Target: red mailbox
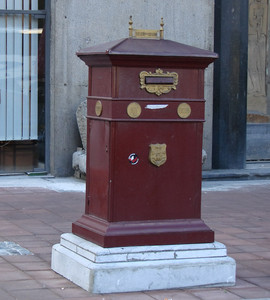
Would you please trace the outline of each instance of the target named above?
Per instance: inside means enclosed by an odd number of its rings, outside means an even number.
[[[170,40],[137,38],[133,36],[82,50],[76,54],[89,66],[89,90],[87,112],[87,128],[88,132],[87,155],[86,201],[85,214],[73,224],[72,231],[75,234],[104,247],[202,243],[210,243],[214,241],[214,233],[201,219],[201,184],[202,142],[204,115],[204,69],[218,57],[215,53],[178,43]],[[144,37],[152,33],[137,33]]]

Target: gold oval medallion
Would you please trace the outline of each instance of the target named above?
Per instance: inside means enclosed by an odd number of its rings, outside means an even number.
[[[134,118],[138,118],[140,116],[142,109],[141,111],[141,107],[138,103],[134,102],[132,103],[130,103],[127,108],[127,113],[129,117]]]
[[[177,112],[180,118],[188,118],[190,116],[191,112],[191,108],[189,104],[185,103],[181,103],[178,107]]]
[[[100,100],[99,99],[96,103],[95,108],[95,112],[97,116],[101,116],[103,107],[102,104]]]

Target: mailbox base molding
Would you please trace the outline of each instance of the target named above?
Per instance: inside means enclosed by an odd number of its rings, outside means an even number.
[[[105,248],[114,247],[139,246],[148,245],[189,244],[200,243],[209,243],[214,242],[214,232],[200,219],[184,219],[168,220],[138,221],[108,222],[91,215],[83,215],[77,222],[72,223],[72,231],[74,234],[93,242]]]
[[[93,293],[110,293],[143,291],[179,288],[186,288],[208,286],[231,286],[235,284],[236,265],[234,259],[227,256],[226,247],[222,244],[217,242],[211,243],[172,245],[156,246],[147,246],[104,248],[79,237],[71,233],[62,234],[60,244],[53,245],[52,254],[52,269],[84,289]]]

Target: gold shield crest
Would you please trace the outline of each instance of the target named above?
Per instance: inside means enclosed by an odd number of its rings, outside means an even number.
[[[158,167],[159,167],[165,163],[167,159],[166,149],[167,145],[165,144],[150,144],[149,159],[151,163]]]

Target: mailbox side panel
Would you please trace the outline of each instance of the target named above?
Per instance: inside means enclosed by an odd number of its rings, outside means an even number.
[[[110,170],[110,161],[109,163],[110,156],[110,123],[106,121],[87,120],[90,125],[88,149],[87,172],[87,192],[88,210],[86,213],[97,216],[98,217],[107,220],[109,212],[110,202],[109,204],[110,186],[109,174]]]
[[[107,97],[111,96],[112,92],[112,83],[111,85],[112,79],[112,69],[113,68],[104,66],[105,67],[92,67],[92,73],[90,78],[91,82],[91,95],[95,95],[101,97]]]

